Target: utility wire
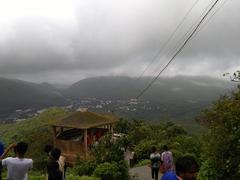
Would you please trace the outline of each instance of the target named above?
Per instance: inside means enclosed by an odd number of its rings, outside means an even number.
[[[223,8],[223,7],[227,2],[229,0],[225,0],[215,11],[206,21],[199,29],[196,33],[196,34],[200,31],[208,24],[209,24],[209,23],[212,19],[215,14],[219,12],[218,11],[222,8]]]
[[[139,95],[136,96],[136,99],[139,99],[152,85],[158,78],[162,73],[171,63],[175,58],[183,49],[185,46],[189,41],[198,29],[200,25],[201,25],[208,15],[216,5],[219,1],[220,0],[216,0],[214,3],[207,12],[202,18],[200,21],[189,36],[184,42],[181,46],[169,61],[164,67],[153,80],[149,83],[147,87],[142,90],[139,94]]]
[[[194,23],[193,23],[189,29],[181,38],[181,39],[178,40],[176,44],[172,49],[168,51],[167,56],[171,57],[170,56],[172,52],[176,52],[177,50],[180,46],[184,40],[185,39],[191,34],[192,31],[193,33],[194,28],[202,18],[207,12],[208,10],[213,4],[215,0],[212,0],[212,1],[204,10],[199,17],[199,18],[196,19]],[[157,71],[160,67],[159,65],[156,69],[156,73],[154,74],[158,74],[157,72],[159,71]]]
[[[209,25],[209,23],[212,19],[215,14],[226,4],[228,0],[225,0],[212,14],[212,15],[207,18],[205,22],[204,21],[201,27],[199,27],[199,28],[195,34],[192,36],[195,37],[208,23]],[[178,44],[184,39],[185,39],[190,32],[189,30],[177,43]],[[207,13],[207,10],[211,5],[213,2],[211,3],[210,4],[201,15],[199,19],[205,14],[206,11]],[[194,24],[190,27],[190,30],[193,28]],[[174,47],[176,51],[176,49],[178,45],[177,45]],[[195,23],[197,24],[198,19]]]
[[[215,1],[216,0],[211,0],[213,1],[209,3],[209,4],[204,10],[199,17],[199,18],[196,19],[194,23],[193,23],[189,29],[181,38],[181,39],[178,40],[176,44],[172,49],[168,51],[167,56],[168,57],[169,55],[169,58],[172,52],[176,52],[179,47],[182,43],[183,41],[184,43],[184,39],[186,39],[193,30],[194,28],[205,14],[206,14],[208,10],[212,5]],[[158,71],[160,67],[161,69],[161,65],[159,65],[156,69],[154,74],[158,74]],[[162,58],[163,54],[162,55],[158,58]]]
[[[138,80],[144,75],[147,70],[153,63],[158,57],[170,41],[173,38],[177,31],[181,26],[187,18],[187,17],[191,12],[194,7],[195,7],[199,0],[196,0],[194,3],[183,18],[172,33],[165,42],[160,48],[160,49],[152,59],[150,63],[149,63],[141,74],[138,78]]]

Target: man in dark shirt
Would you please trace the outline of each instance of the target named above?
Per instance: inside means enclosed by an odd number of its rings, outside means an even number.
[[[58,162],[57,162],[61,154],[61,152],[58,148],[54,148],[50,153],[49,158],[48,164],[47,164],[48,180],[62,180],[63,178],[62,172],[59,170],[59,166]]]

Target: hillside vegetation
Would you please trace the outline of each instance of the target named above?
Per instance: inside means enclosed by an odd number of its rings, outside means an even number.
[[[164,144],[168,144],[172,150],[176,158],[184,154],[188,153],[198,157],[200,156],[201,141],[195,136],[189,135],[185,129],[172,123],[166,123],[150,124],[137,120],[133,120],[129,121],[122,118],[115,128],[115,132],[119,133],[123,133],[126,135],[113,142],[110,134],[101,139],[98,146],[93,146],[93,152],[95,159],[92,161],[85,161],[79,160],[74,168],[68,170],[68,177],[85,176],[94,176],[102,178],[106,180],[104,177],[109,176],[111,180],[118,179],[126,180],[129,179],[127,164],[123,160],[123,148],[132,147],[136,153],[135,164],[140,163],[149,157],[150,149],[154,144],[160,150]],[[55,109],[49,109],[38,116],[24,121],[12,124],[0,124],[1,140],[7,145],[13,142],[26,141],[29,145],[29,150],[26,156],[33,158],[35,171],[31,173],[32,177],[38,177],[43,180],[44,178],[47,157],[43,150],[44,146],[47,144],[52,143],[52,137],[53,135],[51,129],[48,124],[69,112],[59,109],[53,108]],[[106,173],[110,173],[107,176]]]
[[[55,88],[50,85],[45,83],[41,84],[32,83],[24,81],[7,79],[3,78],[0,78],[0,117],[5,114],[8,113],[13,112],[17,109],[32,108],[42,108],[55,105],[62,105],[66,103],[64,98]]]

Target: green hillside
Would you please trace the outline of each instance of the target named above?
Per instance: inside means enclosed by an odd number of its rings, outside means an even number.
[[[211,102],[212,100],[216,100],[219,96],[228,92],[235,87],[233,84],[229,82],[220,80],[219,79],[201,76],[194,77],[182,76],[176,76],[178,77],[166,78],[159,78],[141,99],[148,100],[155,102],[166,103],[174,103],[179,101],[202,102]],[[89,97],[111,99],[128,99],[135,98],[146,85],[150,82],[152,78],[144,78],[140,79],[134,78],[117,76],[117,77],[110,76],[108,77],[98,77],[85,79],[78,82],[74,84],[63,92],[65,96],[79,98]]]
[[[95,178],[79,177],[84,175],[102,177],[105,172],[101,168],[106,166],[114,169],[113,175],[128,177],[128,166],[122,161],[123,155],[122,147],[129,146],[133,146],[137,155],[136,164],[147,158],[152,145],[157,145],[159,149],[164,144],[169,144],[174,150],[176,157],[186,152],[195,154],[199,157],[199,142],[196,137],[189,134],[183,128],[172,123],[157,123],[155,125],[136,120],[132,121],[125,120],[121,120],[115,129],[116,132],[120,133],[124,133],[128,136],[124,136],[116,141],[111,141],[111,135],[101,139],[98,146],[93,148],[93,153],[96,158],[94,161],[82,161],[73,168],[68,169],[68,178],[73,179],[78,175],[79,179],[97,179]],[[67,114],[64,110],[55,108],[46,111],[36,117],[20,122],[8,124],[0,124],[0,132],[1,140],[7,145],[15,142],[24,141],[29,144],[29,149],[26,156],[32,158],[34,161],[34,170],[30,174],[31,179],[37,179],[41,180],[45,178],[47,158],[46,154],[42,151],[46,144],[52,143],[52,137],[53,135],[51,129],[48,124]],[[186,144],[192,144],[185,147]]]
[[[31,118],[21,122],[5,124],[0,124],[0,133],[1,141],[3,141],[5,145],[6,146],[10,144],[15,142],[24,141],[28,143],[29,145],[29,150],[27,154],[27,156],[32,157],[34,160],[34,167],[38,168],[44,166],[40,163],[46,159],[46,155],[43,152],[44,146],[47,144],[52,143],[52,138],[53,136],[52,131],[48,124],[62,116],[68,112],[63,111],[65,110],[59,109],[49,109],[37,117]]]
[[[31,108],[39,108],[56,105],[61,105],[65,104],[65,99],[55,88],[50,85],[45,83],[41,84],[32,83],[24,81],[1,78],[0,79],[0,115],[11,112],[15,111],[16,109]]]

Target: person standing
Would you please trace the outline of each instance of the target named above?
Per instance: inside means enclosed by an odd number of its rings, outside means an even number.
[[[7,179],[12,180],[28,180],[28,173],[27,175],[28,170],[32,168],[33,166],[33,160],[31,159],[25,158],[25,153],[26,153],[28,148],[28,144],[24,142],[20,142],[16,144],[11,144],[2,155],[1,157],[2,161],[2,166],[7,168],[8,172],[7,175]],[[16,152],[16,157],[10,157],[3,159],[11,149],[14,149],[15,154]]]
[[[64,179],[63,174],[64,173],[60,170],[60,166],[58,162],[59,158],[61,154],[61,151],[57,148],[53,148],[50,153],[49,156],[49,160],[47,164],[47,170],[48,176],[48,180],[62,180]]]
[[[163,164],[165,171],[175,171],[175,168],[173,158],[172,152],[170,151],[167,145],[164,145],[163,147],[163,151],[161,155],[161,159],[163,162]]]
[[[66,157],[62,156],[61,153],[60,149],[56,148],[55,148],[51,145],[47,144],[46,146],[45,144],[44,151],[45,152],[46,152],[49,158],[49,160],[52,160],[52,158],[51,154],[52,150],[60,152],[60,156],[57,161],[59,168],[59,170],[62,172],[63,178],[61,179],[65,180],[66,169],[66,165],[65,160],[66,162]]]
[[[179,180],[175,172],[171,170],[166,170],[163,163],[162,163],[160,167],[160,171],[163,175],[162,174],[161,180]]]
[[[151,166],[151,171],[152,179],[158,180],[158,177],[160,165],[161,157],[159,153],[158,153],[156,148],[154,145],[151,150],[153,152],[150,154]]]

